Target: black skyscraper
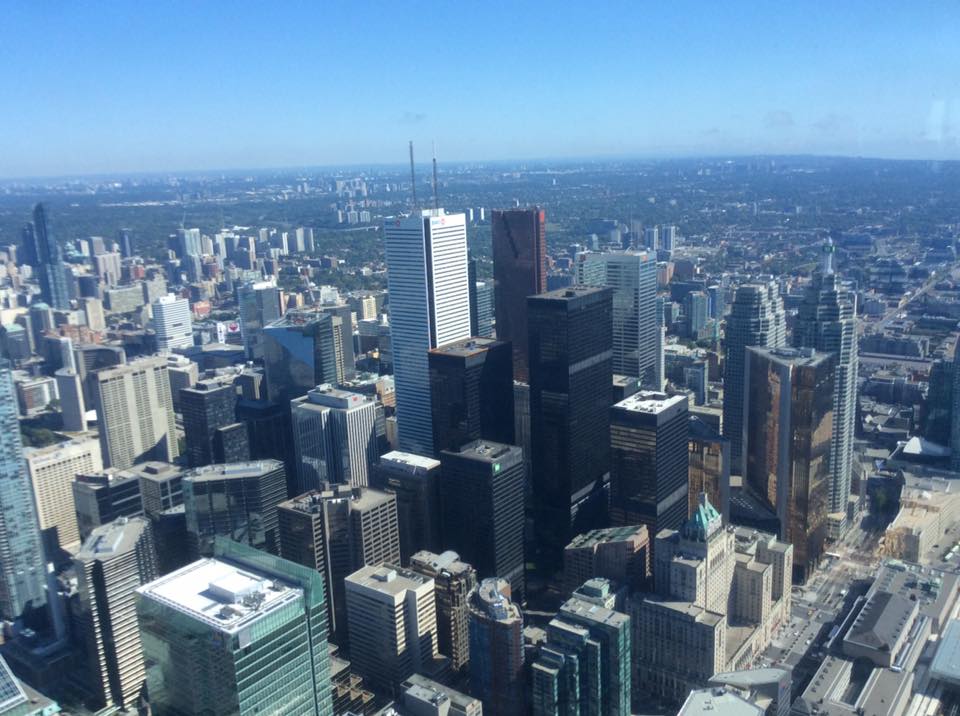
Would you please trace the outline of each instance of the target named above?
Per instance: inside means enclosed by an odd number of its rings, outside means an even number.
[[[67,287],[66,273],[61,248],[49,231],[45,207],[41,204],[37,204],[34,209],[34,222],[24,227],[24,243],[27,253],[27,262],[36,268],[41,291],[41,298],[54,309],[69,309],[69,297]]]
[[[532,459],[533,508],[538,548],[542,550],[541,560],[546,567],[557,566],[562,560],[562,551],[573,535],[603,524],[606,514],[606,484],[609,468],[609,414],[612,379],[612,291],[607,288],[574,287],[528,297],[531,449]]]
[[[242,462],[251,459],[245,427],[237,422],[236,413],[237,394],[232,383],[222,384],[214,380],[198,382],[195,388],[181,389],[180,397],[189,463],[192,468],[212,464]]]
[[[524,570],[524,471],[522,450],[518,447],[478,439],[455,450],[444,450],[441,454],[441,501],[443,544],[445,549],[453,549],[465,561],[474,566],[480,578],[499,577],[510,581],[513,601],[522,602],[525,583]]]
[[[466,443],[481,438],[507,444],[514,444],[514,411],[512,351],[510,343],[484,338],[472,338],[440,347],[428,353],[432,407],[434,450],[438,454],[443,450],[456,450]]]

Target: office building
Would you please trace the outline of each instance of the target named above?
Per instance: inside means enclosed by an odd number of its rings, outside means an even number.
[[[684,314],[685,328],[687,337],[693,340],[698,340],[701,336],[701,332],[706,328],[708,317],[708,298],[706,293],[702,291],[691,291],[684,297]]]
[[[471,440],[484,439],[514,445],[514,410],[512,354],[509,344],[489,338],[471,338],[430,350],[428,357],[432,406],[433,444],[437,455],[444,450],[455,450]]]
[[[563,549],[574,534],[602,525],[606,518],[606,483],[610,466],[609,419],[609,401],[612,382],[612,290],[604,288],[577,287],[557,290],[528,298],[532,485],[536,542],[544,548],[544,564],[560,565]]]
[[[86,406],[83,391],[83,387],[79,375],[74,369],[62,368],[55,372],[55,378],[60,401],[60,407],[63,424],[63,431],[68,432],[85,432],[87,428]]]
[[[481,716],[483,712],[482,701],[455,690],[446,685],[415,673],[401,684],[402,697],[399,704],[393,705],[395,710],[399,707],[399,716]]]
[[[191,313],[189,301],[185,298],[180,298],[173,294],[168,294],[157,299],[152,303],[153,315],[153,326],[156,333],[157,347],[160,352],[167,353],[176,349],[189,348],[194,345]]]
[[[352,311],[349,305],[338,303],[334,305],[324,305],[319,308],[321,312],[329,314],[333,317],[334,328],[339,328],[341,335],[340,343],[341,349],[341,354],[338,358],[339,362],[338,368],[342,374],[341,383],[349,382],[356,378],[356,369],[355,364],[356,360],[353,343],[353,320]]]
[[[631,715],[631,625],[629,616],[609,608],[595,605],[575,597],[566,601],[546,628],[546,640],[532,666],[531,702],[534,716],[557,716],[563,713],[595,713],[607,716],[627,716]],[[597,579],[606,590],[610,583]]]
[[[98,473],[75,475],[71,486],[80,540],[85,542],[94,529],[122,517],[131,517],[143,515],[139,479],[134,472],[110,469]]]
[[[472,292],[471,297],[471,317],[472,321],[471,334],[475,336],[489,338],[493,337],[495,330],[495,317],[494,312],[495,290],[493,282],[489,281],[471,281]]]
[[[692,515],[697,506],[700,493],[706,493],[712,504],[718,508],[725,521],[729,521],[730,475],[729,441],[724,438],[699,416],[690,415],[688,421],[688,504],[687,515]]]
[[[649,533],[645,525],[636,525],[599,529],[576,536],[564,550],[564,568],[563,573],[564,593],[568,595],[589,579],[598,578],[609,579],[635,592],[646,588],[651,573]]]
[[[136,612],[136,589],[158,576],[156,556],[149,522],[145,518],[120,519],[94,529],[72,561],[77,578],[77,599],[73,617],[75,635],[84,656],[79,662],[83,679],[98,705],[135,708],[146,675]]]
[[[24,452],[46,554],[53,558],[59,548],[75,545],[80,541],[73,495],[72,484],[76,474],[100,472],[103,468],[99,442],[91,437],[67,441],[42,448],[25,448]]]
[[[170,386],[171,399],[174,411],[178,413],[182,412],[181,390],[191,388],[199,382],[199,365],[185,356],[177,354],[168,354],[167,359],[167,373]]]
[[[436,599],[438,650],[450,659],[451,667],[456,672],[463,670],[469,662],[469,595],[478,583],[476,570],[469,564],[461,560],[456,552],[448,551],[438,554],[428,551],[419,551],[410,558],[410,569],[434,580]]]
[[[195,467],[217,463],[243,462],[250,459],[246,428],[236,421],[237,392],[231,377],[225,381],[214,379],[198,381],[194,387],[180,390],[180,403],[186,442],[186,452],[190,466]]]
[[[221,537],[215,543],[215,556],[193,563],[137,589],[137,610],[147,671],[146,687],[153,713],[280,714],[309,714],[315,716],[333,716],[329,654],[326,633],[326,609],[322,579],[317,572]]]
[[[441,477],[441,462],[435,459],[401,451],[391,451],[381,456],[379,463],[373,466],[371,472],[371,486],[396,496],[400,539],[401,564],[407,564],[413,554],[421,550],[439,551],[441,547],[440,481]]]
[[[17,619],[28,606],[41,607],[46,603],[45,590],[46,573],[40,528],[29,477],[23,454],[12,373],[8,363],[3,360],[0,364],[0,512],[4,516],[0,530],[0,617],[9,620]]]
[[[50,230],[46,209],[43,204],[38,203],[33,210],[33,224],[27,224],[24,229],[23,241],[26,252],[25,262],[35,267],[41,291],[41,299],[54,309],[69,309],[70,305],[65,266],[62,249]]]
[[[314,569],[323,574],[329,613],[329,635],[338,645],[346,647],[344,578],[364,565],[375,565],[384,562],[397,563],[401,554],[397,520],[396,497],[373,489],[343,485],[329,485],[320,490],[309,492],[278,504],[277,513],[281,557]]]
[[[611,475],[611,520],[618,525],[646,524],[649,534],[654,535],[663,529],[678,529],[687,517],[688,469],[688,402],[686,396],[668,396],[662,393],[642,391],[616,404],[610,411]]]
[[[820,271],[816,272],[799,308],[797,320],[793,333],[793,346],[835,354],[833,421],[833,435],[831,440],[829,511],[831,515],[828,525],[832,538],[838,538],[845,527],[852,482],[851,473],[854,460],[853,448],[856,413],[858,366],[858,355],[856,313],[856,294],[844,286],[840,278],[833,270],[833,244],[829,239],[823,248],[823,263]]]
[[[519,716],[525,712],[523,671],[524,667],[522,615],[518,606],[511,601],[509,583],[504,580],[489,578],[483,580],[469,595],[470,686],[472,694],[482,700],[486,716]]]
[[[104,466],[123,469],[142,461],[157,460],[171,463],[179,455],[166,360],[161,355],[133,360],[129,363],[97,371],[93,378]]]
[[[833,431],[833,409],[835,358],[833,354],[818,353],[810,349],[768,349],[752,347],[748,349],[745,370],[744,416],[743,437],[745,471],[744,486],[776,513],[780,527],[779,538],[794,546],[795,581],[803,582],[819,562],[827,535],[830,483],[830,454]]]
[[[612,289],[612,321],[613,373],[638,378],[645,389],[655,388],[657,334],[656,309],[657,271],[655,256],[646,252],[616,252],[583,254],[578,264],[579,283],[596,286],[605,286]]]
[[[725,346],[724,369],[723,435],[730,441],[731,473],[742,476],[744,468],[742,457],[742,438],[744,426],[744,373],[747,347],[754,346],[777,348],[785,345],[785,313],[776,282],[771,282],[763,284],[751,284],[740,286],[736,291],[730,313],[727,318],[724,339]]]
[[[527,297],[547,291],[545,210],[535,207],[530,209],[494,210],[491,218],[494,270],[496,331],[498,339],[512,345],[515,380],[528,382],[528,352]]]
[[[465,218],[463,214],[447,214],[441,209],[420,211],[418,215],[387,220],[383,226],[388,270],[393,361],[396,390],[399,449],[423,455],[434,455],[428,358],[427,353],[430,349],[470,337],[469,278]]]
[[[498,576],[510,582],[513,597],[518,603],[522,602],[525,589],[524,530],[524,476],[522,452],[518,447],[480,440],[465,444],[459,450],[446,450],[441,453],[442,474],[441,485],[442,543],[475,567],[481,579]]]
[[[246,354],[247,360],[259,360],[263,358],[263,329],[268,325],[280,319],[280,294],[274,278],[263,281],[255,281],[242,283],[237,286],[237,302],[239,310],[240,327]]]
[[[347,616],[352,667],[375,689],[392,695],[405,680],[414,674],[431,670],[438,656],[436,633],[436,606],[433,580],[415,572],[388,564],[365,566],[345,578]]]
[[[191,470],[184,474],[181,482],[188,534],[193,555],[210,555],[213,550],[214,537],[221,535],[273,554],[277,554],[279,545],[278,532],[277,506],[286,496],[286,477],[283,464],[275,459],[262,461],[207,466]]]
[[[328,383],[335,385],[344,381],[342,335],[337,317],[317,310],[298,309],[289,311],[281,318],[263,328],[263,348],[268,398],[274,403],[286,405],[293,399],[301,397],[317,385]]]
[[[368,485],[368,467],[375,462],[378,454],[376,430],[376,403],[369,395],[332,388],[329,384],[313,387],[305,396],[291,401],[291,415],[296,462],[298,491],[306,491],[319,488],[323,483],[329,482],[361,487]]]

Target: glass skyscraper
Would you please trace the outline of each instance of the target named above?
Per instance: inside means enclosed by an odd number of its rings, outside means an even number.
[[[37,268],[42,300],[55,309],[66,309],[70,308],[65,266],[61,247],[51,235],[48,226],[46,210],[43,204],[37,203],[33,213],[33,224],[27,224],[24,229],[24,243],[28,253],[27,261]]]
[[[0,616],[11,620],[19,617],[28,605],[38,607],[45,603],[45,568],[39,523],[27,468],[23,456],[17,412],[17,400],[10,367],[8,361],[0,361],[0,512],[4,516],[0,526]]]

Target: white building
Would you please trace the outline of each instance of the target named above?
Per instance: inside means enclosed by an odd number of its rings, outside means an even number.
[[[156,335],[158,350],[162,352],[168,352],[178,348],[188,348],[194,346],[190,305],[186,298],[179,298],[172,293],[159,298],[152,304],[153,316],[153,324]]]
[[[426,455],[433,455],[431,404],[427,350],[470,337],[470,306],[466,223],[464,214],[448,214],[442,209],[421,211],[419,215],[387,219],[384,229],[389,286],[390,316],[400,449]]]

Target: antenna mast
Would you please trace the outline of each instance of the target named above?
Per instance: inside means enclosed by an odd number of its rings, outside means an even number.
[[[417,212],[416,184],[414,162],[414,154],[413,143],[410,139],[409,144],[410,170],[411,176],[412,199],[413,211]]]
[[[432,174],[432,184],[434,203],[434,209],[439,210],[437,187],[437,168],[436,147],[434,141],[433,145]]]

